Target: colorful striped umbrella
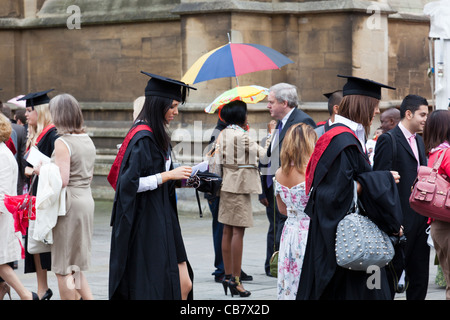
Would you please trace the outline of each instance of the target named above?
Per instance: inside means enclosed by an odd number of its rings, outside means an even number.
[[[247,103],[256,103],[264,99],[268,94],[268,89],[264,87],[253,85],[248,86],[239,86],[224,92],[220,95],[209,105],[204,109],[206,113],[213,114],[216,110],[221,108],[224,105],[230,102],[235,100],[239,100],[243,101]]]
[[[265,46],[257,44],[237,43],[229,43],[207,53],[198,59],[180,80],[188,84],[194,84],[200,82],[219,78],[230,77],[236,77],[244,74],[263,70],[278,69],[285,65],[293,62],[292,60],[275,50]]]

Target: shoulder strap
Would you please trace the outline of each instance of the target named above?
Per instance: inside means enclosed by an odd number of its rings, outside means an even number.
[[[433,170],[436,170],[437,171],[441,165],[442,162],[447,150],[448,150],[448,148],[444,150],[443,150],[440,155],[441,156],[437,157],[433,165]]]
[[[396,140],[393,133],[391,131],[387,131],[387,134],[391,137],[392,143],[392,153],[393,151],[392,165],[391,169],[394,169],[394,164],[396,163],[397,151],[397,147]]]
[[[202,218],[203,216],[201,205],[200,199],[199,196],[199,192],[197,188],[195,189],[196,197],[199,209],[199,217]]]

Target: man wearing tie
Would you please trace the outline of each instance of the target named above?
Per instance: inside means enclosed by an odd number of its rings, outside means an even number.
[[[281,233],[286,217],[280,214],[274,201],[273,181],[273,177],[280,164],[280,153],[283,139],[289,127],[297,123],[303,122],[315,128],[316,124],[310,116],[298,108],[298,99],[297,90],[295,86],[285,83],[280,83],[271,87],[269,90],[267,107],[269,110],[271,117],[277,120],[277,125],[274,131],[271,144],[268,148],[266,156],[260,159],[260,164],[262,188],[263,192],[259,197],[259,201],[266,207],[266,211],[269,222],[269,226],[267,238],[267,248],[265,266],[266,274],[270,276],[270,272],[269,261],[275,249],[277,250],[279,243]]]
[[[406,245],[403,250],[397,245],[395,256],[390,266],[386,268],[391,285],[392,299],[396,293],[394,285],[405,269],[407,287],[406,296],[408,300],[425,300],[428,285],[429,267],[429,247],[427,243],[427,218],[420,215],[411,209],[409,205],[409,197],[411,193],[411,187],[417,176],[418,168],[422,165],[427,165],[424,143],[422,137],[416,133],[422,132],[428,115],[428,103],[425,98],[415,95],[408,95],[403,100],[400,109],[401,120],[396,127],[380,136],[377,141],[373,170],[393,170],[398,172],[400,176],[400,181],[397,185],[403,214],[403,219],[402,223],[406,237]]]

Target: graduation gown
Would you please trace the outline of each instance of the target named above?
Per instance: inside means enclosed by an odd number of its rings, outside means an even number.
[[[317,299],[389,299],[390,293],[384,268],[380,271],[380,289],[369,289],[367,285],[368,277],[372,275],[365,272],[345,269],[338,266],[336,262],[335,251],[335,241],[337,224],[347,213],[353,198],[353,184],[355,180],[361,183],[363,190],[359,198],[366,210],[369,217],[384,231],[389,234],[397,233],[400,228],[400,220],[401,214],[398,195],[393,177],[389,171],[373,172],[359,141],[349,128],[341,124],[335,124],[318,141],[307,169],[307,189],[311,188],[310,198],[305,211],[311,218],[305,255],[297,297],[298,300]],[[335,135],[336,131],[331,129],[340,127],[345,131]],[[316,153],[323,151],[320,157]]]
[[[135,133],[127,146],[121,165],[117,180],[116,191],[113,207],[111,221],[112,228],[109,277],[109,299],[143,300],[154,299],[181,299],[178,263],[187,260],[177,214],[174,182],[169,181],[159,186],[154,190],[138,193],[139,178],[151,175],[165,171],[165,155],[158,147],[152,132],[147,130],[142,130]],[[192,279],[192,271],[188,263],[188,269]]]
[[[55,142],[58,137],[57,130],[53,124],[47,126],[36,140],[36,146],[42,153],[50,158],[54,150],[54,146]],[[31,273],[36,272],[36,268],[33,255],[29,254],[26,249],[25,252],[24,273]],[[40,252],[41,268],[50,271],[51,269],[51,252],[46,252],[41,254]],[[32,187],[32,195],[36,196],[37,192],[37,188],[39,181],[39,176],[36,176],[35,181]],[[23,168],[27,166],[32,166],[23,158],[24,163]],[[24,237],[25,241],[25,248],[27,249],[28,243],[28,237]],[[30,181],[31,184],[31,178]]]

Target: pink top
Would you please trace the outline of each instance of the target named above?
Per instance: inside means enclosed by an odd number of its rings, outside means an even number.
[[[438,147],[434,149],[432,149],[429,155],[428,166],[429,167],[433,167],[434,162],[438,159],[442,152],[446,153],[443,158],[442,162],[438,170],[438,173],[447,175],[447,177],[450,177],[450,152],[448,152],[447,153],[449,147],[450,147],[448,143],[443,143]],[[432,224],[430,223],[434,220],[430,218],[428,220],[428,224]]]
[[[442,174],[446,174],[449,178],[450,176],[450,152],[446,152],[443,159],[440,167],[438,171],[438,173]],[[432,167],[434,163],[438,158],[441,154],[441,152],[445,151],[449,148],[445,149],[441,149],[437,150],[434,152],[430,153],[428,163],[428,167]]]

